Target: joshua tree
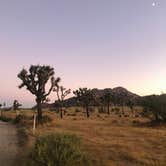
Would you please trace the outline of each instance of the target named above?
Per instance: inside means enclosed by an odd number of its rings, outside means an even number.
[[[123,93],[118,95],[117,94],[116,99],[117,103],[121,106],[121,113],[124,115],[125,114],[124,107],[126,103],[126,101],[127,95]]]
[[[23,106],[17,101],[19,100],[14,100],[13,105],[13,110],[15,110],[15,111],[19,109],[20,106]]]
[[[60,111],[61,118],[63,118],[63,103],[66,96],[71,93],[71,90],[69,89],[67,89],[62,86],[56,85],[56,87],[52,90],[56,92],[58,100],[58,104]]]
[[[104,96],[101,97],[101,100],[103,104],[107,106],[107,113],[110,114],[110,106],[112,99],[113,98],[111,93],[110,92],[106,92],[104,95]]]
[[[87,117],[91,116],[90,115],[89,112],[89,108],[90,104],[94,101],[94,97],[92,92],[91,89],[83,88],[79,88],[78,90],[74,91],[73,90],[74,95],[76,95],[78,101],[84,108],[85,106]]]
[[[129,99],[127,103],[126,101],[127,106],[131,109],[132,114],[134,114],[134,103],[130,98],[130,101]]]
[[[31,65],[29,69],[29,73],[26,69],[22,69],[20,73],[18,74],[18,78],[20,78],[22,82],[19,88],[21,88],[25,86],[27,90],[31,92],[36,97],[37,109],[37,115],[39,122],[42,118],[42,103],[46,100],[48,95],[52,92],[53,88],[57,85],[60,80],[60,78],[59,77],[55,79],[54,74],[54,68],[51,68],[53,67],[42,65],[44,66],[36,65]],[[49,80],[50,80],[50,87],[48,91],[46,93],[46,86]]]
[[[20,106],[21,106],[23,105],[19,103],[18,100],[14,100],[13,105],[13,110],[16,111],[17,117],[19,114],[19,112],[18,111]]]

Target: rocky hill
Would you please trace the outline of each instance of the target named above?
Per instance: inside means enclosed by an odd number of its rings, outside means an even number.
[[[140,99],[141,97],[138,95],[134,93],[133,93],[126,89],[122,87],[118,87],[111,89],[112,88],[98,89],[92,89],[93,94],[97,97],[95,98],[99,98],[101,97],[108,92],[112,93],[115,97],[121,99],[123,101],[127,101],[131,99],[131,100],[135,100],[136,101]],[[64,103],[67,106],[76,106],[77,104],[76,98],[75,97],[71,97],[71,98],[65,100]],[[55,104],[53,103],[51,104],[43,104],[43,107],[46,108],[51,108],[55,107]],[[34,106],[33,108],[35,108]]]
[[[133,93],[122,87],[118,87],[111,89],[112,88],[100,89],[92,89],[93,93],[98,97],[100,97],[104,95],[105,93],[109,92],[116,96],[122,97],[133,98],[137,98],[141,96],[138,95]]]

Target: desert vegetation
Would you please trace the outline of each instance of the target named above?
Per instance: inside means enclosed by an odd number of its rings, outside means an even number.
[[[30,93],[36,97],[36,105],[31,109],[26,109],[20,108],[21,104],[15,99],[11,108],[7,109],[0,103],[1,116],[1,120],[10,121],[16,124],[19,129],[19,133],[25,133],[20,135],[25,141],[21,141],[25,149],[22,163],[29,166],[34,165],[39,166],[50,166],[57,165],[64,166],[73,165],[112,166],[116,165],[123,166],[129,165],[133,166],[164,166],[166,162],[166,94],[147,96],[142,97],[131,92],[121,87],[101,90],[96,89],[80,88],[73,91],[74,97],[66,98],[71,93],[71,89],[65,88],[60,84],[60,78],[54,76],[54,69],[49,66],[31,65],[28,71],[24,69],[17,76],[22,82],[19,88],[25,87]],[[49,104],[49,95],[53,92],[55,95],[55,101]],[[37,109],[37,122],[34,118],[34,113]],[[37,127],[33,128],[35,122]],[[17,112],[19,109],[19,115]]]
[[[80,105],[86,109],[86,114],[89,119],[90,114],[89,111],[89,107],[92,103],[94,101],[94,97],[92,91],[90,89],[84,88],[80,88],[77,90],[72,92],[76,95],[76,99]]]
[[[66,97],[66,96],[70,94],[71,90],[69,89],[67,89],[62,86],[60,86],[57,84],[55,88],[53,89],[54,93],[55,91],[58,99],[56,102],[57,105],[56,105],[58,108],[59,109],[61,118],[63,118],[63,108],[64,104],[63,106],[64,100]]]
[[[166,95],[164,94],[158,96],[157,95],[153,95],[144,97],[142,100],[143,103],[142,104],[144,108],[143,113],[143,115],[148,117],[149,118],[153,121],[158,122],[164,122],[165,124],[166,120]]]
[[[49,135],[37,138],[36,142],[34,146],[34,147],[29,155],[29,158],[26,164],[28,165],[26,166],[32,165],[36,166],[47,165],[51,166],[68,165],[74,166],[75,165],[83,165],[81,166],[88,165],[86,166],[90,165],[90,161],[86,155],[81,151],[80,146],[80,139],[77,137],[73,135],[65,134],[54,134],[50,135]]]
[[[59,77],[55,79],[54,74],[54,68],[50,67],[51,66],[47,66],[31,65],[29,69],[29,74],[28,71],[26,69],[22,69],[20,73],[18,74],[18,78],[20,78],[22,82],[19,86],[19,88],[23,88],[25,86],[27,90],[31,92],[36,98],[37,108],[38,118],[39,122],[42,118],[42,105],[46,100],[49,95],[52,91],[55,86],[57,86],[57,85],[60,80],[60,78]],[[51,84],[49,89],[47,93],[46,91],[46,85],[49,80]]]

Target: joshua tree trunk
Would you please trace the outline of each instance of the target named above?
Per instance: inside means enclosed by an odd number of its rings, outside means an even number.
[[[90,107],[86,106],[86,111],[87,117],[88,119],[90,115],[89,114],[89,108]]]
[[[107,108],[107,112],[109,116],[110,113],[110,107],[108,103]]]
[[[63,110],[61,106],[60,108],[60,112],[61,120],[63,117]]]
[[[16,110],[16,116],[19,116],[20,115],[20,111],[18,110]]]
[[[33,132],[35,132],[36,128],[36,114],[34,114],[33,125]]]
[[[42,119],[42,101],[39,99],[35,100],[37,101],[37,117],[39,121]]]

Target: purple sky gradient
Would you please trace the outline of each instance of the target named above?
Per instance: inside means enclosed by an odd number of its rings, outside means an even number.
[[[90,88],[105,88],[109,87],[122,86],[138,94],[143,95],[154,93],[160,94],[162,91],[166,92],[166,8],[166,0],[0,0],[0,73],[1,77],[0,96],[0,102],[7,101],[10,105],[14,99],[18,99],[25,106],[29,106],[34,104],[34,97],[24,89],[20,90],[16,87],[21,83],[17,77],[18,72],[24,67],[28,68],[32,64],[49,64],[55,68],[56,76],[62,77],[62,84],[67,87],[73,89],[86,86]],[[152,6],[152,2],[156,2],[156,6]]]

